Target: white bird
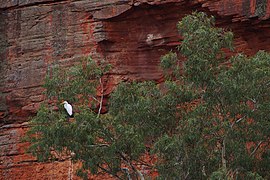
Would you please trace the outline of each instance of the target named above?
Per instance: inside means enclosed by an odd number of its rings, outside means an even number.
[[[65,108],[69,116],[72,117],[73,113],[72,110],[72,106],[66,101],[65,101],[60,104],[64,104],[64,108]]]

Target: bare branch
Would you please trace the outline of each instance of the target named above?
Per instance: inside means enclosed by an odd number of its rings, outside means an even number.
[[[140,180],[144,180],[144,177],[142,173],[131,163],[130,162],[125,156],[122,152],[119,152],[120,155],[124,161],[124,163],[133,169],[133,171],[135,171],[137,173],[140,178]]]
[[[237,122],[234,123],[239,123],[240,122],[245,118],[246,118],[246,115],[242,117],[235,121]]]
[[[184,178],[185,180],[188,179],[189,174],[190,174],[189,170],[191,169],[189,168],[188,167],[188,171]]]
[[[244,115],[244,116],[240,118],[234,122],[232,123],[231,127],[232,129],[235,124],[240,122],[248,116],[246,115]],[[256,99],[247,98],[255,104],[257,103]],[[256,109],[257,108],[253,108],[251,112],[254,112]]]
[[[99,102],[100,102],[99,109],[98,113],[97,118],[99,118],[101,112],[102,106],[104,95],[104,88],[102,83],[102,79],[100,78],[99,80],[101,88],[101,98]]]
[[[226,150],[225,137],[222,142],[222,166],[226,172],[227,168],[227,166],[226,163],[227,165],[226,161],[226,157],[225,159],[226,155]]]
[[[88,145],[88,147],[109,147],[109,144],[91,144],[93,145]]]
[[[244,116],[238,119],[231,124],[231,128],[233,128],[235,124],[240,122],[245,118],[246,118],[247,115]]]
[[[139,165],[144,165],[151,168],[155,167],[151,165],[146,162],[145,162],[141,160],[133,160],[137,162],[136,164]]]
[[[259,148],[260,146],[263,142],[264,141],[260,141],[255,148],[251,153],[250,156],[253,156]]]
[[[124,171],[125,174],[126,172],[128,179],[128,180],[132,180],[130,175],[129,170],[128,168],[123,168],[120,170]]]
[[[71,155],[69,159],[70,163],[68,173],[68,180],[73,180],[73,166],[72,159]]]
[[[112,175],[118,179],[120,180],[124,180],[122,178],[117,175],[118,174],[113,173],[105,168],[99,165],[97,165],[100,169],[107,173]]]
[[[93,96],[89,96],[92,98],[96,101],[99,102],[99,100]]]

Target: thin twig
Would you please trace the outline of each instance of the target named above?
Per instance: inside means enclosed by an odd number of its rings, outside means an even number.
[[[222,167],[224,168],[225,172],[227,171],[226,160],[225,156],[226,158],[226,150],[225,137],[222,142]]]
[[[68,175],[68,179],[71,180],[73,179],[73,169],[72,158],[71,157],[69,158],[70,162]]]
[[[231,128],[233,128],[233,126],[237,123],[241,122],[243,119],[247,117],[247,115],[244,116],[238,119],[234,122],[232,123]]]
[[[88,147],[109,147],[109,144],[91,144],[93,145],[88,145]]]
[[[129,162],[129,161],[124,155],[122,152],[119,152],[120,155],[124,161],[124,163],[133,169],[133,171],[134,171],[139,175],[140,179],[140,180],[144,180],[144,177],[142,173],[136,168],[135,168],[133,164]]]
[[[93,96],[90,97],[92,98],[96,101],[99,102],[99,100]]]
[[[188,171],[184,178],[186,180],[188,177],[190,173],[190,171],[189,173],[190,168],[188,168]]]
[[[141,160],[133,160],[137,162],[136,164],[139,165],[137,164],[142,165],[143,165],[147,166],[151,168],[155,167],[151,165],[146,162],[145,162]]]
[[[253,156],[259,148],[259,147],[263,142],[264,141],[260,141],[257,145],[255,149],[251,152],[250,156]]]
[[[104,94],[104,90],[102,82],[102,81],[101,77],[99,80],[101,88],[101,98],[100,102],[99,109],[98,113],[97,118],[99,118],[101,112],[103,100]]]
[[[101,167],[103,166],[97,165],[99,168],[107,173],[112,175],[120,180],[124,180],[118,176],[118,175],[113,173],[105,168]]]
[[[132,180],[130,175],[129,170],[128,168],[122,168],[121,170],[125,172],[127,175],[128,180]]]
[[[244,115],[244,116],[240,118],[234,122],[232,123],[231,128],[233,128],[233,126],[237,123],[241,122],[243,119],[247,117],[247,115]],[[257,102],[256,99],[246,98],[249,100],[253,102],[254,104],[255,106]],[[253,112],[257,109],[255,107],[254,107],[251,112]]]

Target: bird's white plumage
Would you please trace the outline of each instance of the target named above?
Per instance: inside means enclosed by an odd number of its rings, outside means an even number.
[[[63,102],[64,106],[64,107],[69,115],[70,117],[73,113],[72,110],[72,106],[66,101]]]

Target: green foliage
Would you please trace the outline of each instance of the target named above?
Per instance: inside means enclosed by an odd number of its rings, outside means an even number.
[[[233,49],[232,44],[233,34],[222,29],[214,27],[214,17],[208,18],[204,13],[194,13],[184,18],[178,23],[178,27],[184,38],[179,49],[181,53],[186,58],[181,64],[180,60],[176,60],[176,55],[169,54],[163,57],[162,64],[170,64],[173,66],[161,66],[166,68],[164,72],[171,72],[175,71],[175,64],[180,64],[183,68],[179,70],[183,72],[178,79],[184,84],[188,85],[192,90],[197,98],[198,103],[188,111],[181,115],[181,123],[175,128],[179,129],[179,134],[169,137],[173,139],[177,138],[177,141],[171,141],[170,147],[175,146],[174,150],[164,151],[167,146],[163,141],[156,143],[163,143],[157,147],[161,160],[159,167],[161,167],[161,176],[184,179],[188,177],[192,179],[205,179],[210,176],[211,179],[246,178],[251,177],[249,172],[255,171],[258,175],[269,179],[269,169],[260,163],[264,161],[269,162],[269,158],[265,158],[261,159],[266,152],[269,141],[269,109],[270,55],[264,51],[260,51],[253,57],[249,57],[240,54],[229,59],[224,54],[222,50],[226,48]],[[176,165],[175,160],[180,158],[176,155],[172,159],[172,155],[180,146],[179,154],[182,158],[172,172],[167,166],[163,167],[166,161],[169,165]],[[252,144],[250,149],[247,148],[248,144]]]
[[[98,165],[103,164],[107,157],[108,152],[106,143],[108,131],[106,126],[100,120],[97,116],[96,109],[95,107],[89,107],[89,103],[96,105],[99,98],[96,95],[96,86],[100,84],[102,76],[108,72],[110,68],[110,65],[104,62],[96,63],[91,58],[87,58],[77,65],[69,69],[60,69],[58,65],[49,70],[45,80],[46,96],[47,98],[44,103],[40,108],[37,114],[31,121],[32,126],[28,132],[26,139],[31,142],[31,145],[29,151],[41,161],[45,161],[59,159],[67,157],[71,152],[75,154],[72,161],[76,161],[80,160],[83,164],[82,169],[77,172],[82,176],[87,177],[84,170],[91,170],[92,173],[96,173]],[[68,122],[65,110],[61,104],[59,103],[64,100],[67,100],[74,103],[73,109],[76,111],[75,116],[76,121],[72,123]],[[104,143],[99,143],[100,138],[104,140]],[[57,107],[60,111],[54,111]],[[100,158],[99,156],[105,156],[104,158]]]
[[[221,180],[226,179],[226,172],[222,169],[220,169],[216,171],[211,174],[210,179],[213,180]]]
[[[258,0],[260,1],[256,1],[256,9],[255,14],[260,17],[262,17],[266,14],[267,6],[267,0]]]
[[[45,82],[44,87],[47,91],[46,92],[46,96],[50,99],[57,99],[58,101],[63,100],[69,100],[69,102],[77,102],[82,99],[87,105],[87,100],[95,95],[96,91],[96,86],[99,84],[98,79],[102,77],[104,73],[105,73],[111,68],[110,65],[105,63],[106,62],[101,61],[99,65],[94,62],[90,57],[82,61],[77,65],[67,70],[62,70],[64,69],[58,66],[60,65],[56,65],[49,69],[46,77],[45,78]]]
[[[183,64],[186,77],[188,81],[192,82],[201,88],[205,88],[205,86],[210,86],[214,83],[216,76],[221,70],[222,66],[219,65],[225,61],[226,61],[222,48],[228,48],[232,49],[232,44],[233,34],[230,32],[225,32],[223,29],[214,27],[214,17],[207,18],[206,14],[202,13],[197,13],[190,16],[187,16],[180,21],[177,25],[184,39],[179,49],[183,55],[187,57],[187,62]]]
[[[148,166],[150,170],[157,170],[159,174],[158,179],[270,179],[269,168],[270,161],[269,154],[269,149],[270,69],[270,54],[260,50],[253,58],[240,54],[229,58],[224,54],[223,49],[232,50],[233,33],[214,27],[214,18],[202,13],[194,13],[182,19],[177,26],[184,39],[178,49],[184,57],[180,58],[172,51],[162,57],[160,66],[164,71],[165,82],[158,84],[152,81],[142,82],[126,82],[120,83],[111,95],[108,113],[103,114],[88,106],[90,98],[101,107],[102,103],[95,95],[96,86],[102,86],[102,76],[108,72],[110,66],[103,63],[97,64],[90,59],[75,67],[70,71],[66,71],[57,67],[50,71],[45,81],[46,94],[49,100],[55,100],[57,104],[51,104],[47,100],[32,121],[33,126],[28,133],[32,145],[29,150],[41,160],[52,160],[66,154],[74,153],[71,160],[82,162],[82,167],[77,173],[86,179],[89,171],[95,174],[101,172],[108,173],[119,179],[136,178],[141,178],[145,175],[139,165]],[[72,123],[66,122],[64,108],[60,107],[60,111],[54,111],[52,106],[58,106],[60,100],[67,100],[74,103],[76,108],[75,121]],[[148,162],[144,162],[143,156],[150,153],[158,159],[154,167]]]

